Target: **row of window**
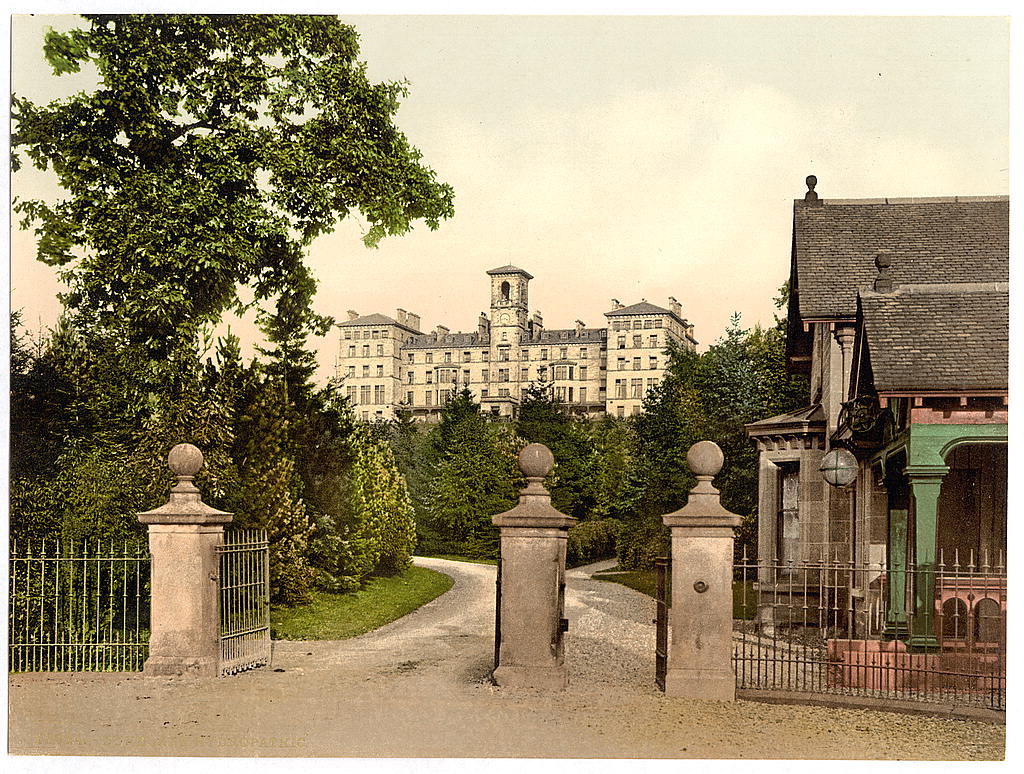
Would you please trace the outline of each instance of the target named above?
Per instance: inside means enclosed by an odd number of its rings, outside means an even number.
[[[416,404],[416,393],[411,390],[406,392],[406,401],[407,405],[442,406],[452,395],[452,390],[445,389],[436,391],[428,390],[423,392],[423,403]],[[586,403],[588,399],[588,387],[556,387],[554,396],[563,403]],[[497,397],[510,397],[510,388],[498,388]],[[489,397],[489,389],[485,388],[480,391],[480,397],[484,399]],[[437,400],[435,405],[435,396]]]
[[[570,357],[569,347],[560,347],[555,349],[543,348],[535,351],[533,360],[544,361],[549,360],[549,351],[555,358],[564,360]],[[511,347],[500,347],[498,351],[498,361],[511,361]],[[453,351],[435,353],[441,360],[437,362],[450,363],[455,362]],[[428,364],[434,363],[435,352],[423,352],[420,362]],[[461,362],[473,362],[473,351],[462,351]],[[576,356],[580,359],[588,359],[589,351],[588,347],[580,347]],[[522,348],[520,354],[520,361],[531,361],[530,349]],[[481,363],[489,361],[489,350],[479,351]],[[406,357],[408,363],[413,364],[417,362],[415,352],[407,352]],[[351,347],[349,355],[353,354]]]
[[[637,334],[632,336],[632,348],[643,348],[643,338],[642,334]],[[648,336],[648,342],[647,346],[651,348],[659,348],[659,338],[657,334],[652,334]],[[617,338],[617,349],[625,349],[627,342],[627,335],[619,335]]]
[[[439,368],[434,371],[429,370],[424,373],[424,383],[430,384],[435,382],[439,383],[451,383],[460,381],[466,385],[472,382],[470,369],[462,370],[460,379],[458,368],[446,369]],[[557,381],[587,381],[589,372],[589,366],[569,366],[561,365],[552,367],[552,378]],[[496,381],[506,382],[512,380],[513,372],[512,368],[498,368]],[[519,371],[519,381],[530,381],[530,367],[522,367]],[[406,374],[406,384],[416,384],[416,371],[409,370]],[[537,366],[537,377],[541,379],[547,378],[548,366]],[[482,369],[480,382],[489,383],[491,373],[489,369]],[[350,376],[355,376],[355,366],[349,366],[348,371]],[[383,365],[377,365],[377,375],[383,375]],[[369,376],[369,366],[363,366],[363,376]]]
[[[618,399],[633,398],[643,398],[645,394],[644,381],[642,378],[634,378],[629,380],[623,379],[616,379],[614,385],[614,397]],[[659,379],[655,378],[648,378],[646,381],[646,389],[648,390],[657,385]],[[627,389],[630,391],[627,397]]]
[[[642,320],[638,319],[632,320],[617,320],[613,321],[612,326],[613,330],[620,330],[660,328],[663,327],[663,321],[660,317],[656,319],[648,319]]]
[[[630,362],[628,358],[621,357],[617,359],[617,370],[629,370]],[[631,359],[632,370],[643,370],[642,357],[638,356]],[[658,367],[658,357],[649,355],[647,365],[648,370],[656,370]]]
[[[376,364],[374,367],[369,364],[364,364],[359,371],[356,365],[351,365],[347,366],[346,375],[351,378],[353,378],[360,374],[365,378],[373,376],[380,377],[385,376],[384,368],[384,364]],[[370,372],[373,368],[373,373]]]
[[[386,329],[379,329],[358,331],[346,330],[343,333],[344,339],[348,340],[357,339],[371,339],[389,338],[391,333]]]
[[[371,356],[371,345],[367,344],[363,344],[361,350],[361,356],[366,357]],[[348,348],[348,357],[352,358],[357,356],[357,347],[351,344]],[[385,352],[383,343],[376,345],[375,352],[376,356],[383,356]]]
[[[357,388],[356,386],[349,386],[346,393],[349,400],[353,405],[379,405],[385,403],[385,385],[362,385]]]

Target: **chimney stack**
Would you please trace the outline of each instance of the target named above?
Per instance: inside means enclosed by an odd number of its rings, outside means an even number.
[[[578,319],[575,322],[575,332],[577,337],[581,336],[584,328],[584,322]]]
[[[421,322],[420,316],[411,312],[407,312],[407,323],[409,327],[417,332],[420,332],[420,328]]]
[[[535,311],[530,321],[531,338],[534,340],[539,340],[543,329],[543,320],[539,310]]]
[[[441,339],[449,333],[449,328],[448,328],[440,324],[436,326],[436,334],[439,341]]]
[[[490,334],[490,322],[484,312],[481,312],[478,319],[478,336],[482,339]]]
[[[681,304],[673,297],[669,297],[669,308],[672,313],[681,318]]]
[[[408,321],[408,314],[406,310],[399,308],[396,311],[396,321],[400,324],[407,325]]]
[[[612,298],[611,301],[613,306],[613,310],[623,309],[623,304],[617,299]]]
[[[348,320],[351,321],[356,319],[360,316],[358,312],[351,309],[347,311]]]

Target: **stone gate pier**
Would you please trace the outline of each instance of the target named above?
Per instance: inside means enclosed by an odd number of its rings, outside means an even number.
[[[493,676],[499,686],[564,689],[568,681],[563,649],[565,572],[568,528],[578,521],[552,508],[549,493],[541,482],[554,466],[553,454],[545,445],[533,443],[526,446],[519,454],[519,466],[529,482],[520,494],[519,504],[510,510],[492,517],[492,523],[500,528],[501,588],[498,664]]]
[[[667,655],[665,695],[731,701],[735,699],[735,676],[732,666],[732,589],[734,528],[740,525],[741,517],[726,510],[720,503],[719,492],[710,481],[722,468],[725,457],[716,443],[701,440],[688,450],[687,461],[698,482],[691,491],[685,507],[662,517],[671,532],[672,574],[672,605],[669,612],[671,635]]]

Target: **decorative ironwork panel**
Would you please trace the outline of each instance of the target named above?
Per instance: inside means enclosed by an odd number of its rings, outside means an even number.
[[[269,588],[269,546],[266,532],[262,530],[227,530],[224,535],[224,544],[217,547],[219,567],[220,672],[223,676],[270,664],[271,654]]]
[[[810,692],[1006,709],[1006,566],[1001,552],[997,555],[939,557],[936,565],[918,566],[905,562],[859,563],[838,559],[792,562],[742,560],[736,567],[733,658],[738,688]]]
[[[140,541],[70,541],[42,540],[37,542],[11,541],[9,565],[9,670],[15,672],[140,671],[148,654],[150,607],[150,558],[147,545]]]

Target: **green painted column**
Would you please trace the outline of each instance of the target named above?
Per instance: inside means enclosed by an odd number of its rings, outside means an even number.
[[[887,606],[884,636],[895,639],[902,639],[909,634],[906,606],[907,523],[908,519],[908,511],[904,508],[889,508],[889,541],[887,563]]]
[[[923,649],[938,648],[938,640],[934,631],[934,620],[938,501],[943,478],[948,469],[945,465],[935,466],[911,465],[905,471],[909,479],[914,505],[915,560],[914,565],[914,608],[911,636],[907,643],[913,647]]]

